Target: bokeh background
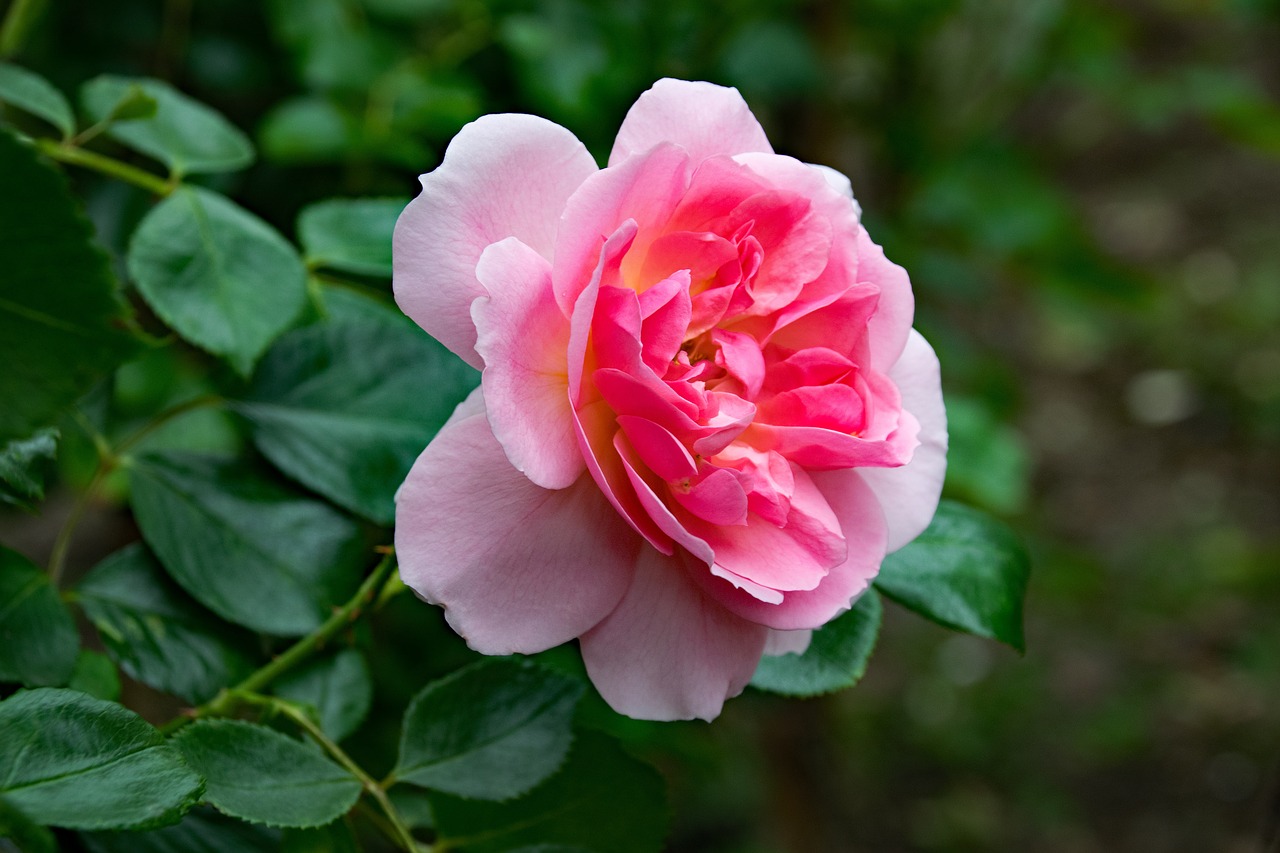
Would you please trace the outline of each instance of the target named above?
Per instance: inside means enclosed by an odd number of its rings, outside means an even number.
[[[659,76],[704,79],[740,87],[779,151],[849,174],[871,233],[913,276],[920,328],[941,353],[952,433],[948,493],[1001,515],[1023,534],[1033,554],[1025,657],[989,642],[951,634],[892,606],[867,677],[851,692],[799,702],[747,692],[714,724],[638,724],[586,709],[664,771],[672,787],[672,851],[1279,851],[1280,683],[1280,50],[1280,5],[1272,0],[864,0],[854,2],[562,0],[111,0],[50,1],[20,60],[69,92],[99,72],[160,76],[227,115],[259,143],[259,164],[216,185],[287,233],[302,205],[337,194],[408,196],[462,124],[487,111],[533,111],[570,127],[603,161],[626,107]],[[403,596],[378,618],[375,712],[357,740],[392,760],[400,708],[431,675],[454,667],[468,654],[432,612]],[[61,479],[43,516],[4,518],[5,540],[39,560],[93,457],[68,438]],[[105,244],[116,246],[148,206],[142,192],[75,174]],[[145,410],[201,378],[143,362],[122,372],[116,398]],[[135,534],[110,502],[96,508],[71,557],[81,570]],[[206,446],[236,439],[232,428],[211,412],[156,440]],[[129,704],[171,712],[132,684]]]

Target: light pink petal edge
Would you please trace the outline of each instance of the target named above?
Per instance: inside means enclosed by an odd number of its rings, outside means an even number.
[[[695,163],[717,154],[732,155],[748,152],[773,152],[763,130],[737,89],[704,82],[694,82],[665,78],[658,81],[636,101],[623,121],[609,159],[610,167],[632,155],[642,153],[663,142],[675,143],[683,148]]]

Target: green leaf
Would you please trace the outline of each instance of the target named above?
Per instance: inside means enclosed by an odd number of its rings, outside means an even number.
[[[268,114],[259,130],[259,141],[266,157],[273,161],[290,164],[338,163],[348,158],[359,142],[358,125],[329,99],[319,96],[305,96],[284,101]]]
[[[763,657],[750,683],[755,687],[777,693],[794,696],[813,696],[851,687],[862,678],[875,646],[881,623],[882,605],[874,589],[868,589],[857,601],[851,609],[814,632],[808,648],[801,654],[789,654]]]
[[[72,616],[60,599],[47,574],[20,554],[0,546],[0,681],[19,682],[29,686],[65,685],[75,665],[79,642]]]
[[[417,328],[404,323],[335,320],[291,331],[272,348],[262,362],[246,398],[235,408],[252,422],[252,439],[264,455],[286,474],[337,503],[381,524],[390,524],[394,518],[394,494],[419,453],[477,381],[478,373]]]
[[[272,227],[218,193],[195,187],[180,187],[146,215],[132,236],[127,255],[127,267],[144,298],[162,320],[189,341],[214,354],[228,358],[236,369],[246,376],[262,352],[301,313],[306,301],[306,271],[294,248]]]
[[[58,846],[56,838],[48,828],[37,824],[16,808],[0,797],[0,842],[10,838],[21,853],[58,853]],[[0,843],[0,849],[8,853],[13,847]]]
[[[8,504],[31,510],[44,496],[44,477],[56,456],[59,431],[54,428],[42,428],[30,437],[11,441],[0,449],[0,504]]]
[[[1029,477],[1029,460],[1023,440],[1017,431],[999,421],[979,400],[949,395],[946,404],[949,439],[947,488],[993,511],[1008,513],[1016,512],[1025,504]]]
[[[519,799],[498,803],[464,799],[440,793],[430,794],[441,847],[462,853],[505,853],[514,849],[562,850],[575,848],[602,853],[655,853],[661,849],[667,818],[663,781],[656,771],[626,754],[615,742],[593,731],[580,732],[564,768],[541,786]]]
[[[82,692],[99,699],[110,701],[119,701],[122,684],[114,664],[107,656],[99,652],[83,649],[78,656],[67,687]]]
[[[163,81],[147,78],[131,78],[103,75],[88,81],[81,90],[82,105],[93,121],[102,121],[112,117],[118,122],[125,116],[112,114],[135,86],[156,102],[154,117],[112,124],[106,132],[116,140],[165,164],[174,175],[235,171],[250,165],[254,158],[253,148],[248,138],[219,113],[183,94]]]
[[[325,267],[363,275],[392,277],[392,236],[396,222],[409,199],[403,198],[369,198],[365,199],[332,199],[313,204],[303,209],[298,218],[298,236],[308,264],[314,267]]]
[[[281,847],[281,833],[278,829],[248,823],[223,815],[205,805],[193,809],[177,824],[145,832],[102,832],[81,834],[89,853],[278,853]]]
[[[561,765],[572,741],[572,715],[585,687],[577,680],[529,662],[510,659],[486,659],[425,687],[413,700],[406,711],[398,764],[393,774],[397,779],[465,797],[503,799],[520,795],[550,776]]]
[[[126,313],[115,293],[115,282],[106,256],[92,242],[92,228],[79,212],[63,177],[7,131],[0,128],[0,200],[0,264],[0,366],[0,444],[30,437],[35,430],[48,424],[136,349],[135,338],[125,330]]]
[[[64,138],[71,136],[75,130],[75,119],[70,105],[64,95],[43,77],[24,68],[0,61],[0,100],[44,120],[59,130]]]
[[[100,121],[103,125],[118,122],[134,121],[153,118],[157,112],[158,106],[157,101],[137,84],[131,84],[120,95],[119,99]]]
[[[176,751],[166,744],[160,733],[139,716],[117,704],[96,699],[72,690],[44,688],[20,692],[0,704],[0,795],[39,823],[78,829],[129,828],[173,822],[200,797],[202,782]]]
[[[206,779],[206,799],[222,812],[252,822],[283,827],[312,827],[325,825],[352,808],[363,787],[357,778],[312,748],[277,731],[243,721],[221,720],[201,720],[180,731],[173,739],[174,744]]]
[[[886,558],[874,586],[887,596],[919,614],[946,627],[1001,641],[1019,650],[1024,650],[1022,607],[1030,566],[1026,552],[1015,534],[1004,525],[981,512],[950,501],[942,501],[930,526],[914,541]]]
[[[337,603],[345,601],[358,585],[364,553],[361,531],[351,519],[328,506],[262,476],[257,470],[242,462],[192,454],[173,453],[142,456],[130,466],[133,510],[144,538],[173,578],[197,600],[226,619],[258,631],[285,636],[304,634],[319,626]]]
[[[292,828],[285,831],[279,849],[279,853],[361,853],[361,849],[347,820],[336,820],[322,827],[306,828]]]
[[[152,687],[197,704],[213,697],[219,689],[238,683],[253,671],[255,658],[251,636],[213,617],[171,581],[142,543],[135,543],[106,558],[82,580],[77,590],[79,604],[98,631],[109,654],[129,676]]]
[[[346,648],[333,655],[315,660],[281,678],[276,684],[275,693],[282,698],[314,708],[322,730],[335,741],[340,741],[356,730],[365,719],[372,703],[372,679],[363,655],[356,649]]]

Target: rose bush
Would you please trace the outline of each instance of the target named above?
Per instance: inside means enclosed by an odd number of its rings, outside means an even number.
[[[592,683],[617,711],[644,719],[711,718],[749,682],[762,654],[803,650],[812,631],[846,609],[874,578],[885,554],[916,537],[935,512],[945,469],[946,427],[936,357],[912,325],[914,303],[908,277],[863,230],[847,178],[775,153],[736,89],[662,79],[630,108],[604,170],[568,130],[529,115],[488,115],[462,129],[396,225],[394,291],[404,312],[483,374],[480,384],[421,455],[397,495],[396,546],[404,581],[427,601],[442,606],[450,625],[475,649],[486,654],[534,653],[578,637]]]

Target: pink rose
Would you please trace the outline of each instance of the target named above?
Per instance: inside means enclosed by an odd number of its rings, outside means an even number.
[[[602,696],[620,713],[650,719],[711,718],[749,682],[762,654],[803,650],[812,631],[849,607],[875,577],[884,556],[924,530],[936,508],[945,468],[946,428],[936,356],[912,325],[914,302],[907,275],[866,235],[847,178],[775,153],[735,89],[666,79],[641,96],[628,113],[603,171],[572,133],[537,116],[488,115],[463,128],[399,220],[395,234],[395,295],[404,312],[483,374],[481,383],[417,460],[397,497],[396,546],[404,582],[444,614],[472,648],[487,654],[534,653],[579,637],[586,669]]]

